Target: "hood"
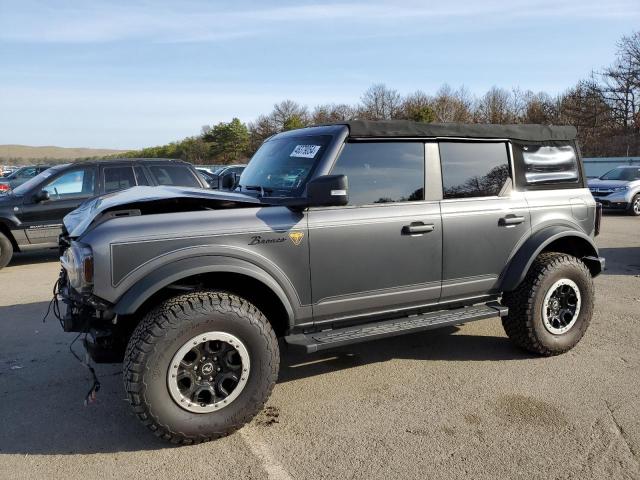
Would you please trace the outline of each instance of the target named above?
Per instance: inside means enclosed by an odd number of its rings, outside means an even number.
[[[627,180],[609,180],[593,179],[588,180],[588,185],[590,188],[594,188],[612,189],[617,187],[624,186],[631,182]]]
[[[125,216],[131,216],[214,209],[222,209],[252,207],[269,204],[268,200],[244,194],[233,192],[212,191],[194,188],[156,186],[152,187],[144,186],[138,186],[125,190],[97,197],[83,203],[75,210],[64,217],[64,224],[69,236],[75,238],[81,235],[92,225],[114,218]]]

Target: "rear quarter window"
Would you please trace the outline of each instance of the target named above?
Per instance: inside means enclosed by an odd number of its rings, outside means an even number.
[[[575,147],[571,143],[555,142],[551,143],[515,143],[513,147],[519,184],[526,188],[537,189],[570,188],[576,188],[581,186],[582,174]]]

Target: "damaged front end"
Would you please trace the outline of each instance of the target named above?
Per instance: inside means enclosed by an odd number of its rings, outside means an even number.
[[[54,314],[58,317],[65,332],[73,332],[84,333],[84,345],[91,358],[97,363],[110,363],[122,361],[125,347],[123,343],[117,316],[113,311],[111,304],[91,294],[91,288],[93,277],[93,259],[90,248],[70,240],[65,229],[61,235],[59,241],[62,268],[57,282],[54,294]]]

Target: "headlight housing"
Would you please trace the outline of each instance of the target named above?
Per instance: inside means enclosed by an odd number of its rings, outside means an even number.
[[[80,292],[91,291],[93,284],[93,256],[91,248],[78,242],[71,242],[71,246],[66,249],[61,259],[62,266],[66,271],[70,286]]]
[[[627,186],[618,186],[620,187],[615,187],[611,190],[614,192],[616,192],[625,191],[629,189],[629,187]]]

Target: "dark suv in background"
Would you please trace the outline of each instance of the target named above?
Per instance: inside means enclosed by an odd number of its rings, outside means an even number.
[[[98,195],[119,191],[135,186],[174,186],[206,188],[205,184],[192,165],[178,160],[152,159],[111,159],[59,165],[49,168],[0,197],[0,268],[7,266],[15,251],[57,247],[63,217],[76,208],[84,201]]]

